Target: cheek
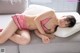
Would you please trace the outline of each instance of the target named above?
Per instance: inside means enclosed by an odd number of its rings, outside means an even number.
[[[63,24],[62,27],[65,27],[65,24]]]
[[[65,25],[63,24],[59,25],[62,27],[65,27]]]
[[[64,25],[64,21],[62,19],[60,22],[60,25]]]
[[[63,21],[61,21],[60,24],[61,27],[65,27],[65,22]]]

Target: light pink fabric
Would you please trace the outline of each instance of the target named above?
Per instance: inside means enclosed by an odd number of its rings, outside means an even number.
[[[25,19],[24,15],[18,14],[17,14],[13,16],[12,17],[15,23],[20,30],[26,30],[28,28],[25,24]]]

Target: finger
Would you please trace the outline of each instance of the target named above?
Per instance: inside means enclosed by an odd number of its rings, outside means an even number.
[[[49,43],[50,41],[51,40],[47,39],[46,38],[45,43]]]

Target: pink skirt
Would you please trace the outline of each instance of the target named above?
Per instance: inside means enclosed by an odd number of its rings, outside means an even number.
[[[26,24],[25,23],[25,19],[24,15],[20,14],[17,14],[13,16],[12,17],[15,23],[20,30],[26,30],[27,28]]]

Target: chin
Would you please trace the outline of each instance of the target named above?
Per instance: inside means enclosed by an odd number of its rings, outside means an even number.
[[[61,28],[66,28],[64,26],[60,25],[58,26]]]
[[[63,28],[67,28],[65,27],[60,27]]]
[[[65,27],[59,26],[60,28],[64,28]]]

